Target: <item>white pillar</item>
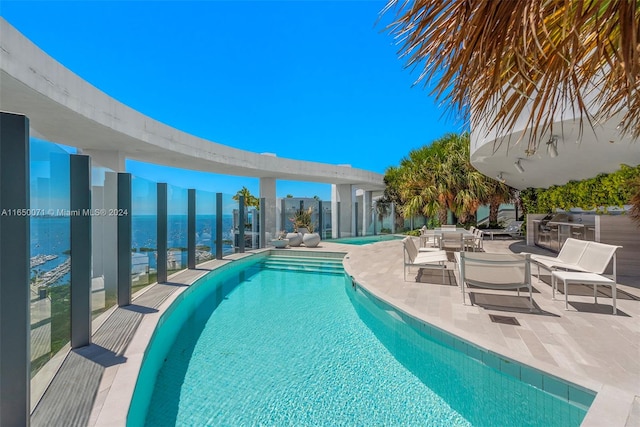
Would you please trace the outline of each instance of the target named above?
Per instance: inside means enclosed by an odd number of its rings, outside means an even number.
[[[332,184],[332,238],[353,236],[355,228],[355,216],[353,215],[353,211],[355,196],[355,188],[350,184]],[[338,216],[337,202],[340,202],[340,215],[338,219]],[[338,221],[340,224],[340,236],[338,236]]]
[[[265,217],[265,223],[266,241],[269,242],[272,238],[276,238],[279,230],[277,230],[277,219],[276,180],[275,178],[260,178],[259,185],[259,197],[265,199],[265,212],[259,213]]]

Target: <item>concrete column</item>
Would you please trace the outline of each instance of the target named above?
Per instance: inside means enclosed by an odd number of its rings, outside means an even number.
[[[360,224],[359,221],[359,214],[360,204],[358,201],[357,195],[354,204],[353,214],[354,220],[354,228],[353,226],[354,234],[352,235],[358,236]]]
[[[70,295],[71,317],[71,348],[77,348],[89,345],[91,341],[91,287],[92,283],[91,272],[92,263],[91,252],[91,243],[92,237],[91,233],[92,223],[90,214],[91,206],[90,165],[90,157],[82,155],[70,155],[70,210],[74,213],[71,217],[71,286]]]
[[[363,230],[362,235],[365,236],[369,233],[369,229],[372,223],[372,191],[364,191],[362,199],[361,212],[362,210],[362,217],[361,221]]]
[[[338,231],[335,227],[336,224],[340,223],[340,236],[342,237],[353,236],[355,228],[355,218],[353,214],[355,195],[355,191],[353,185],[349,184],[332,184],[332,237],[337,238]],[[337,206],[337,202],[340,202],[340,210]]]
[[[126,306],[131,304],[131,291],[132,287],[131,272],[131,248],[132,226],[131,207],[132,209],[131,184],[131,174],[127,173],[118,173],[117,178],[118,182],[117,209],[117,256],[118,260],[117,265],[118,276],[117,285],[117,295],[118,307]]]
[[[279,220],[280,224],[279,225],[279,230],[286,230],[287,228],[286,215],[286,199],[282,197],[280,205],[280,211]]]
[[[375,202],[372,202],[372,220],[373,228],[372,226],[373,231],[373,235],[377,235],[378,234],[377,223],[377,201],[373,201]]]
[[[125,157],[124,153],[114,150],[85,149],[83,149],[78,151],[83,154],[88,155],[92,158],[92,162],[99,165],[110,169],[115,172],[125,172]]]
[[[166,283],[168,275],[167,266],[167,223],[168,219],[167,194],[167,183],[157,183],[157,283]]]
[[[244,253],[245,251],[245,205],[244,196],[238,196],[238,213],[239,211],[238,220],[239,224],[238,225],[238,253]]]
[[[29,119],[23,115],[0,112],[0,208],[9,212],[0,216],[0,426],[30,426],[30,308],[29,304],[30,290],[30,225],[29,216],[13,214],[17,212],[25,212],[30,208]]]
[[[216,193],[216,228],[215,239],[216,255],[216,259],[220,260],[223,259],[223,247],[222,240],[223,236],[222,229],[223,223],[222,219],[223,213],[223,193]]]
[[[188,216],[187,235],[188,267],[190,269],[195,269],[196,265],[196,189],[188,189]]]
[[[259,200],[259,206],[260,210],[259,217],[259,238],[260,248],[266,248],[267,244],[266,235],[267,237],[266,230],[266,220],[265,216],[266,210],[266,199],[261,197]],[[270,239],[274,234],[270,233],[269,235]]]
[[[320,201],[318,201],[318,221],[317,228],[316,232],[320,235],[321,239],[325,239],[324,232],[325,227],[324,222],[323,207],[323,203],[320,199]]]
[[[391,206],[391,233],[394,234],[396,233],[395,207],[395,203],[392,203]]]
[[[277,216],[276,193],[276,182],[275,178],[260,178],[259,190],[260,192],[259,197],[264,199],[264,206],[261,206],[260,211],[260,218],[264,217],[265,244],[273,238],[277,238],[277,233],[278,229],[277,224],[278,216]],[[266,248],[266,244],[261,246]]]

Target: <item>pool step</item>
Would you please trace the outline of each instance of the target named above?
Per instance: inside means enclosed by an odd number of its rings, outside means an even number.
[[[283,270],[316,272],[335,272],[339,273],[343,272],[342,259],[332,258],[306,257],[302,257],[280,256],[274,255],[266,258],[263,262],[263,266],[267,268]]]

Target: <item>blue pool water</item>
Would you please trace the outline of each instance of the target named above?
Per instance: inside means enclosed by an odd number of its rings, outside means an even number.
[[[392,425],[465,426],[469,425],[522,426],[578,426],[586,412],[586,406],[574,404],[492,368],[407,324],[398,313],[353,285],[333,262],[308,261],[299,269],[295,260],[267,258],[240,271],[211,276],[197,286],[210,292],[201,291],[194,311],[187,319],[181,306],[193,306],[193,302],[178,305],[171,317],[186,317],[183,326],[174,333],[175,341],[157,332],[144,364],[129,417],[129,425],[240,426],[249,425]],[[145,367],[158,363],[157,379],[145,377]],[[152,359],[153,347],[164,347],[166,354]],[[150,403],[146,412],[145,394]],[[164,327],[172,328],[168,319]]]

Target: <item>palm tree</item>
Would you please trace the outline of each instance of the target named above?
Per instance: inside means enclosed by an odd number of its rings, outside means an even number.
[[[514,190],[501,182],[490,178],[486,178],[486,182],[489,188],[488,196],[485,202],[489,204],[489,225],[491,229],[496,226],[498,222],[498,218],[499,208],[502,203],[507,203],[514,200],[513,192]]]
[[[410,152],[407,158],[404,158],[398,168],[389,168],[385,176],[386,189],[384,195],[394,195],[402,213],[406,217],[421,214],[431,217],[437,216],[440,224],[446,224],[448,210],[452,211],[462,222],[466,222],[469,217],[474,215],[480,205],[488,199],[490,188],[487,184],[487,178],[470,165],[469,154],[469,133],[460,134],[448,134],[428,145]]]
[[[384,178],[385,188],[383,196],[378,202],[379,205],[385,205],[390,206],[392,203],[396,206],[394,218],[392,219],[397,229],[402,229],[403,225],[403,207],[405,203],[401,193],[401,187],[404,182],[403,173],[404,175],[404,170],[400,167],[396,167],[390,166],[385,172]]]
[[[260,205],[259,199],[252,195],[250,191],[244,186],[231,198],[238,201],[240,196],[244,196],[244,202],[246,207],[254,207],[259,208],[259,203]]]
[[[577,113],[582,130],[584,116],[590,124],[609,119],[621,113],[620,130],[638,139],[640,134],[640,0],[537,0],[515,1],[459,0],[390,0],[382,14],[395,10],[395,19],[386,29],[400,41],[400,57],[405,58],[407,66],[422,68],[417,80],[429,85],[432,80],[437,80],[433,92],[474,124],[498,131],[512,128],[516,120],[528,111],[527,126],[532,128],[528,149],[534,151],[542,134],[551,130],[556,115]],[[593,98],[593,87],[598,87],[598,94]]]

